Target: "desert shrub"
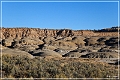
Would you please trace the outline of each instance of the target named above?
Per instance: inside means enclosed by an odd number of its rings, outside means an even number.
[[[45,58],[35,57],[37,58],[29,59],[28,57],[24,56],[17,56],[3,55],[2,58],[2,71],[6,72],[4,73],[4,77],[5,77],[9,78],[7,77],[22,78],[32,78],[30,77],[35,78],[107,78],[108,74],[110,76],[114,76],[118,74],[118,72],[114,66],[112,65],[106,65],[102,63],[97,63],[85,62],[79,61],[79,57],[77,61],[64,59],[58,60],[53,59],[53,58],[48,60]],[[60,65],[63,64],[62,66]]]

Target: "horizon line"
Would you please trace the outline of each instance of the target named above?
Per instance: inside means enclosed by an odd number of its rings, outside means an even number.
[[[1,27],[1,29],[4,28],[12,28],[10,29],[15,28],[25,28],[38,29],[45,29],[52,30],[50,29],[55,30],[61,30],[65,29],[68,30],[66,29],[71,30],[97,30],[108,29],[116,27],[116,28],[120,28],[120,26],[113,26],[111,27],[98,29],[77,29],[65,28],[55,28],[57,29],[53,28],[46,28],[34,27]]]

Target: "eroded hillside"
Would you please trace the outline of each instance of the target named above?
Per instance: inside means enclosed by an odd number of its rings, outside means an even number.
[[[47,29],[29,28],[2,28],[0,31],[2,33],[1,36],[1,44],[4,48],[3,49],[3,54],[8,52],[9,52],[9,49],[14,49],[14,51],[17,50],[24,51],[26,55],[26,51],[29,55],[36,56],[40,56],[44,57],[48,56],[57,57],[69,57],[88,58],[118,58],[118,33],[116,27],[112,32],[112,28],[110,29],[102,30],[96,31],[98,30],[77,30],[63,29],[59,30]],[[116,28],[116,32],[115,30]],[[7,47],[7,51],[6,49]]]
[[[118,60],[119,54],[118,42],[119,44],[120,42],[118,38],[118,31],[115,27],[114,30],[110,29],[100,30],[74,30],[64,29],[58,30],[46,29],[26,28],[2,28],[1,30],[0,28],[1,38],[0,36],[1,40],[0,42],[2,49],[1,47],[2,61],[2,76],[7,78],[11,77],[16,78],[30,78],[28,77],[37,78],[49,78],[47,77],[54,78],[83,78],[88,78],[86,77],[93,78],[106,78],[109,76],[117,78],[118,65],[120,60]]]
[[[106,36],[104,37],[112,36],[110,37],[114,36],[118,36],[118,32],[99,32],[101,31],[97,32],[90,30],[75,30],[65,29],[57,30],[49,29],[45,29],[31,28],[2,28],[1,30],[0,28],[0,33],[3,33],[1,35],[2,39],[11,38],[22,38],[26,37],[33,38],[48,37],[50,36],[53,37],[58,37],[56,36],[62,37],[77,36],[92,36],[90,37],[95,36]]]

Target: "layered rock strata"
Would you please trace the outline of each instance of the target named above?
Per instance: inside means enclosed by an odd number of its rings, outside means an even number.
[[[20,38],[20,39],[25,37],[34,38],[49,37],[47,36],[54,37],[58,36],[61,37],[76,36],[103,36],[101,37],[106,36],[106,37],[111,36],[118,36],[118,32],[95,32],[91,30],[75,30],[65,29],[57,30],[49,29],[45,29],[31,28],[4,28],[0,29],[1,36],[0,37],[0,38],[5,39],[10,37],[11,38]]]

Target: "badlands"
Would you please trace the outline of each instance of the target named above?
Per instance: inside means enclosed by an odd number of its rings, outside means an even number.
[[[119,78],[118,71],[118,66],[120,61],[119,58],[119,45],[120,41],[119,39],[120,35],[119,28],[117,27],[111,27],[113,28],[109,28],[98,30],[81,30],[61,29],[49,29],[29,28],[4,28],[0,29],[1,37],[0,35],[1,42],[0,40],[1,50],[1,58],[2,67],[0,72],[2,73],[1,77],[6,79],[9,78],[31,78],[34,80],[33,78],[85,78],[113,78],[117,79]]]
[[[2,55],[7,54],[15,55],[19,55],[21,54],[26,55],[32,58],[36,56],[45,57],[51,56],[52,57],[60,57],[79,58],[97,58],[101,59],[105,59],[106,60],[102,60],[103,61],[110,63],[115,63],[118,57],[118,51],[119,53],[118,46],[118,42],[120,42],[118,38],[118,34],[120,34],[118,31],[118,27],[111,27],[113,28],[109,28],[98,30],[79,30],[61,29],[62,30],[55,29],[57,30],[49,29],[30,28],[4,28],[0,29],[1,37],[0,36],[1,41],[2,51]]]

